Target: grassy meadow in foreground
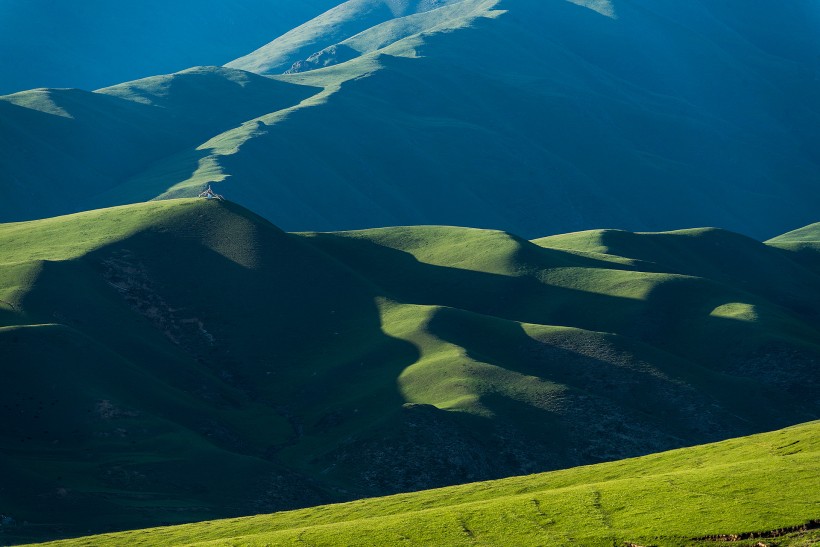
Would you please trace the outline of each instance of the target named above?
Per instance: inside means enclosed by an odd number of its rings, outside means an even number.
[[[540,474],[267,515],[121,533],[52,543],[53,547],[195,545],[199,546],[348,545],[556,545],[619,546],[631,544],[664,546],[725,544],[730,535],[740,535],[731,545],[816,545],[820,538],[820,422],[812,422],[778,431],[621,461]],[[804,524],[810,531],[795,531]]]

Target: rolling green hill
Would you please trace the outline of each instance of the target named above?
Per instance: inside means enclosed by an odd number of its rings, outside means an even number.
[[[628,545],[680,546],[739,545],[811,546],[820,540],[820,479],[820,423],[814,422],[774,432],[622,461],[541,474],[268,515],[122,533],[50,544],[56,547],[123,545],[240,545],[247,546],[278,545],[574,545],[597,546]]]
[[[797,250],[710,228],[649,235],[607,230],[526,240],[502,231],[426,226],[331,233],[285,233],[260,217],[233,203],[185,199],[152,202],[0,226],[0,404],[6,420],[0,422],[0,455],[6,478],[0,484],[0,513],[12,520],[0,527],[0,543],[51,538],[267,512],[608,461],[764,431],[818,418],[820,410],[817,363],[820,358],[820,272],[808,246]]]
[[[439,224],[502,228],[527,237],[607,226],[639,231],[714,225],[763,239],[816,220],[820,158],[814,145],[820,125],[818,65],[820,14],[813,0],[783,2],[634,0],[349,0],[273,39],[270,43],[228,63],[229,72],[196,69],[213,77],[206,85],[179,86],[169,104],[159,100],[169,76],[118,87],[112,102],[109,89],[92,95],[58,90],[29,92],[0,99],[0,221],[18,221],[161,197],[191,197],[209,183],[219,183],[219,191],[287,230],[338,230],[390,225]],[[244,86],[220,85],[224,79],[253,82]],[[224,123],[209,123],[210,117],[225,113]],[[157,87],[146,97],[139,87]]]
[[[809,226],[788,233],[768,241],[769,245],[786,249],[795,252],[798,256],[800,260],[805,261],[808,266],[812,267],[816,270],[820,265],[819,259],[820,253],[820,223],[816,223]]]

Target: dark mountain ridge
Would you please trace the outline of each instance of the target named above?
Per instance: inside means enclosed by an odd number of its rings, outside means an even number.
[[[229,66],[253,70],[275,79],[269,86],[238,70],[198,69],[213,76],[207,85],[168,90],[174,100],[161,109],[187,119],[191,105],[200,113],[231,112],[230,124],[178,124],[174,140],[164,138],[165,126],[146,124],[103,108],[87,110],[58,91],[29,92],[0,99],[0,134],[4,220],[21,220],[159,197],[192,197],[208,184],[224,184],[220,191],[288,230],[333,230],[409,224],[440,224],[503,228],[527,237],[607,226],[635,231],[710,224],[764,239],[816,220],[820,163],[816,143],[820,117],[818,14],[813,2],[705,2],[478,0],[425,3],[355,1],[343,3]],[[118,98],[157,106],[167,76],[116,87]],[[128,170],[106,171],[109,154],[97,144],[136,133],[156,142],[128,141],[119,155]],[[255,84],[221,90],[218,80],[244,78]],[[73,198],[50,199],[55,187],[70,186]],[[36,95],[46,93],[54,107],[40,107]],[[66,140],[62,126],[83,126]],[[159,87],[147,97],[136,87]],[[295,74],[278,74],[297,64]],[[96,94],[83,100],[100,104]]]

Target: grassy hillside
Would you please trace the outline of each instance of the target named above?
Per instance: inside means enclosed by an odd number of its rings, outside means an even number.
[[[145,183],[134,193],[127,188],[114,188],[130,177],[173,155],[180,148],[195,147],[214,134],[234,128],[259,115],[295,104],[318,91],[314,88],[286,84],[241,71],[216,68],[198,68],[167,76],[154,77],[112,87],[93,93],[74,89],[36,90],[19,93],[0,98],[0,162],[2,173],[0,181],[7,197],[0,206],[0,216],[5,220],[20,220],[91,208],[96,204],[138,201],[163,192],[167,187],[167,180]],[[178,162],[173,168],[186,177],[206,162],[201,152],[190,163]]]
[[[771,246],[782,248],[793,252],[809,267],[820,270],[820,223],[816,223],[809,226],[796,230],[775,238],[767,242]]]
[[[142,122],[138,139],[126,124],[110,124],[121,112],[72,109],[58,91],[38,92],[60,108],[18,109],[21,98],[0,98],[0,220],[23,220],[160,197],[189,197],[214,181],[226,195],[288,230],[340,230],[404,224],[440,224],[503,228],[526,237],[608,226],[638,231],[715,225],[763,239],[816,219],[820,157],[816,152],[820,89],[816,75],[820,16],[812,0],[750,6],[742,0],[724,2],[512,0],[406,1],[350,0],[287,32],[227,66],[259,73],[274,80],[240,88],[213,85],[184,87],[161,112],[190,121],[187,105],[202,105],[200,117],[231,110],[230,123],[192,126],[186,123],[166,125]],[[126,85],[115,96],[135,102],[144,95]],[[53,188],[82,188],[66,196]],[[108,169],[112,159],[127,169]]]
[[[184,199],[144,203],[36,221],[0,225],[0,350],[2,356],[0,455],[8,479],[0,483],[0,512],[13,520],[0,528],[0,542],[54,538],[279,510],[596,463],[758,432],[814,419],[820,414],[819,379],[820,269],[801,252],[714,229],[651,234],[604,231],[550,237],[531,242],[505,232],[447,227],[390,228],[352,232],[287,234],[251,212],[231,203]]]
[[[732,545],[814,545],[819,540],[820,488],[820,423],[814,422],[774,432],[605,464],[541,474],[268,515],[122,533],[48,544],[63,547],[94,545],[244,545],[512,545],[647,545],[666,546],[723,545],[733,535]]]
[[[806,93],[807,104],[816,104],[817,88],[808,81],[814,69],[783,59],[753,60],[760,54],[732,28],[732,13],[716,13],[709,3],[612,3],[616,18],[569,2],[510,0],[502,2],[461,2],[474,8],[472,16],[449,20],[447,8],[436,10],[446,30],[433,26],[375,51],[352,43],[382,43],[367,31],[339,42],[335,54],[361,50],[371,52],[331,67],[292,77],[328,86],[343,78],[342,89],[317,108],[297,111],[285,122],[277,123],[223,163],[235,182],[256,180],[266,172],[267,188],[237,183],[230,194],[290,229],[356,227],[421,223],[503,227],[526,236],[605,225],[648,230],[663,226],[719,225],[761,237],[783,230],[798,218],[810,223],[812,213],[798,204],[782,208],[784,202],[817,197],[809,183],[817,170],[817,156],[783,148],[785,141],[807,143],[813,127],[782,116],[789,108],[777,106],[775,85],[791,82],[781,96]],[[262,149],[287,151],[288,167],[274,157],[260,163]],[[293,225],[293,205],[309,204],[310,209]],[[317,52],[315,67],[331,56],[326,48]],[[297,179],[305,182],[296,187],[288,182]]]
[[[462,17],[467,10],[473,11],[481,4],[484,9],[497,2],[485,0],[418,0],[385,2],[381,0],[348,0],[317,17],[291,30],[259,49],[229,63],[225,66],[263,74],[275,75],[290,71],[299,72],[339,63],[382,48],[406,37],[430,30],[454,17]]]

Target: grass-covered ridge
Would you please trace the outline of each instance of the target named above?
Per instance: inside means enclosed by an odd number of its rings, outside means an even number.
[[[813,422],[773,432],[626,460],[540,474],[260,516],[130,532],[52,543],[56,547],[127,545],[175,546],[354,545],[565,545],[606,546],[631,544],[664,546],[725,544],[731,536],[739,536],[731,545],[747,546],[765,544],[810,546],[820,538],[820,422]],[[807,524],[811,531],[794,531]]]
[[[0,463],[9,471],[0,486],[0,513],[13,519],[0,529],[0,542],[44,539],[260,513],[591,464],[771,430],[817,418],[820,410],[818,381],[820,282],[811,247],[797,251],[712,228],[646,235],[608,230],[549,237],[532,242],[502,231],[438,226],[400,227],[348,232],[289,234],[234,203],[184,199],[139,204],[0,226],[0,410],[15,419],[0,421]]]

